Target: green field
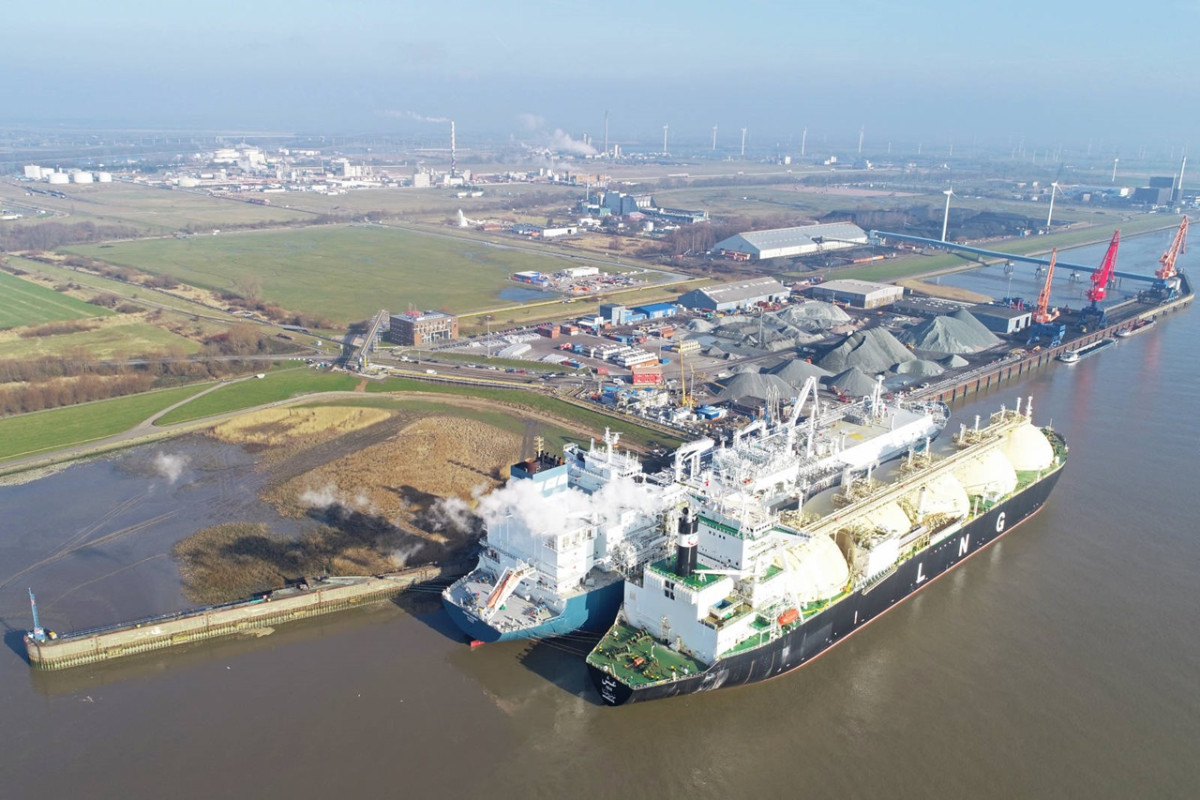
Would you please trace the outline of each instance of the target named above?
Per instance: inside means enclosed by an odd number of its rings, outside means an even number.
[[[150,323],[123,316],[111,319],[96,329],[59,335],[22,338],[12,334],[0,334],[0,359],[25,358],[62,355],[68,353],[85,353],[92,358],[105,360],[134,358],[145,355],[157,355],[173,350],[188,354],[196,353],[201,348],[197,342]]]
[[[266,378],[242,381],[222,387],[176,409],[158,420],[155,424],[166,425],[189,421],[287,399],[303,393],[353,390],[360,380],[356,376],[340,373],[322,373],[307,369],[290,369],[266,373]]]
[[[30,218],[14,223],[20,225],[52,221],[68,224],[79,222],[132,226],[148,234],[167,234],[187,228],[208,229],[251,224],[281,224],[312,219],[312,215],[295,210],[256,205],[240,201],[213,197],[202,191],[160,188],[120,182],[104,184],[69,184],[52,187],[66,195],[65,199],[41,194],[26,198],[24,186],[0,182],[0,205],[26,207],[31,206],[51,212],[36,219]]]
[[[551,198],[555,206],[564,208],[583,192],[582,188],[557,186],[546,184],[497,184],[483,187],[483,196],[478,198],[457,198],[457,190],[437,188],[426,189],[392,188],[357,190],[340,195],[324,195],[308,192],[296,192],[273,196],[272,201],[276,206],[302,210],[317,214],[345,215],[350,214],[381,213],[388,218],[444,223],[455,219],[460,208],[469,219],[485,219],[495,217],[511,218],[513,206],[524,206],[531,198]],[[546,216],[543,211],[540,219],[544,222]]]
[[[0,271],[0,330],[53,321],[79,319],[109,315],[110,311],[7,273]]]
[[[174,388],[0,419],[0,459],[6,460],[92,442],[128,430],[157,412],[202,390],[211,384],[205,383]]]
[[[210,289],[236,291],[238,279],[249,274],[260,279],[263,297],[288,309],[324,316],[342,323],[369,318],[382,307],[403,311],[409,304],[422,308],[446,308],[459,312],[482,309],[505,303],[498,297],[501,290],[514,287],[508,274],[520,270],[556,271],[568,263],[556,256],[508,246],[496,246],[449,235],[428,234],[375,226],[324,226],[293,230],[256,232],[71,247],[66,250],[156,274],[170,275],[186,283]]]

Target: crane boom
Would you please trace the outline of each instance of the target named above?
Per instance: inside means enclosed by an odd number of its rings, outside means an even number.
[[[1175,263],[1179,254],[1186,252],[1186,238],[1189,225],[1188,217],[1184,216],[1171,244],[1160,258],[1161,267],[1156,272],[1156,277],[1163,282],[1177,275]]]
[[[1052,282],[1057,256],[1057,249],[1053,248],[1051,255],[1044,285],[1039,295],[1036,309],[1033,315],[1033,322],[1038,323],[1044,323],[1049,322],[1058,316],[1057,312],[1050,314],[1048,310]]]
[[[1108,285],[1112,281],[1115,271],[1117,253],[1119,246],[1119,231],[1115,231],[1100,268],[1091,277],[1092,287],[1086,292],[1086,297],[1094,305],[1106,298]]]

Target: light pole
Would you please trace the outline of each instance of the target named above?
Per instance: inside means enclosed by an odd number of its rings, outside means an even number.
[[[1055,194],[1059,185],[1056,181],[1051,183],[1052,191],[1046,226],[1048,230],[1050,230],[1054,205]]]
[[[950,199],[953,195],[953,189],[951,188],[943,191],[947,198],[946,203],[941,240],[945,242],[947,241],[948,219],[950,204]]]

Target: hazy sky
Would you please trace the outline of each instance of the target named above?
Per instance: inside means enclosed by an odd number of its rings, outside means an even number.
[[[662,124],[670,123],[674,140],[708,141],[713,124],[731,147],[745,125],[757,143],[796,141],[807,126],[810,145],[855,139],[865,125],[867,141],[1026,141],[1029,147],[1093,141],[1097,147],[1184,148],[1200,122],[1200,0],[1166,0],[1139,4],[1109,0],[1007,0],[986,5],[958,0],[792,2],[626,2],[362,2],[172,2],[43,0],[5,3],[0,54],[0,124],[59,121],[77,124],[328,132],[388,131],[420,133],[434,125],[419,118],[455,118],[464,140],[476,135],[550,138],[555,129],[601,138],[606,108],[613,141],[661,141]]]

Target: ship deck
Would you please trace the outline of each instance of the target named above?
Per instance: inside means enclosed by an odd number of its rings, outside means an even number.
[[[455,583],[446,592],[449,600],[468,613],[479,618],[501,634],[510,633],[534,627],[555,616],[556,612],[544,603],[528,600],[515,591],[491,617],[485,619],[481,613],[486,606],[487,600],[495,588],[495,583],[488,574],[482,574],[477,570]]]
[[[623,684],[633,687],[649,685],[674,678],[703,672],[707,667],[699,661],[659,643],[649,634],[618,621],[586,658],[589,664],[616,676]]]

